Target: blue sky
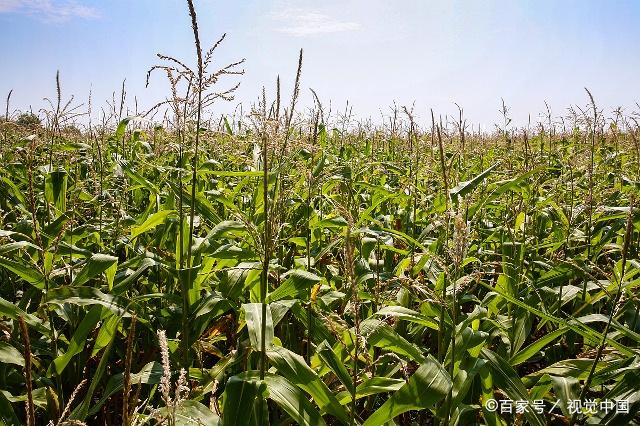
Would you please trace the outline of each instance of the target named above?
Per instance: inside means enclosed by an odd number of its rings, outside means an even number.
[[[366,1],[196,0],[203,43],[207,47],[226,31],[228,37],[217,51],[216,63],[220,65],[246,57],[245,71],[236,99],[247,105],[257,98],[264,84],[272,93],[276,76],[280,74],[286,94],[290,93],[299,49],[304,48],[301,107],[311,105],[310,86],[326,104],[331,99],[334,110],[343,110],[348,99],[358,116],[379,120],[381,110],[386,114],[394,100],[400,106],[414,103],[419,121],[427,123],[429,107],[441,114],[454,114],[456,102],[463,107],[470,122],[489,125],[500,120],[499,109],[503,97],[516,123],[525,123],[529,114],[537,120],[547,100],[555,114],[565,114],[568,105],[588,103],[584,87],[590,88],[598,103],[607,112],[620,105],[630,110],[640,98],[637,74],[640,68],[640,2],[634,1],[442,1]],[[12,107],[23,109],[43,107],[43,97],[55,97],[55,70],[60,69],[64,94],[85,102],[91,87],[95,103],[102,105],[126,78],[130,106],[135,95],[141,108],[152,105],[165,97],[168,89],[159,73],[145,90],[146,69],[157,62],[155,52],[170,54],[193,64],[194,53],[186,0],[0,0],[0,94],[3,98],[13,88]],[[236,103],[216,105],[213,110],[223,112],[235,108]]]

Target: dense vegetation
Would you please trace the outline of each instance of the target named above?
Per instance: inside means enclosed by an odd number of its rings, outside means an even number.
[[[73,104],[64,102],[58,78],[57,101],[37,119],[7,113],[0,125],[2,141],[0,159],[0,424],[160,424],[410,424],[636,424],[640,405],[640,302],[636,293],[640,282],[640,217],[634,204],[640,181],[640,132],[636,114],[604,116],[589,94],[590,104],[558,121],[549,116],[539,124],[522,129],[511,126],[507,107],[503,107],[504,122],[491,134],[470,131],[463,116],[418,126],[411,109],[395,109],[378,128],[323,109],[317,97],[312,111],[296,115],[302,53],[292,99],[283,109],[278,85],[273,103],[264,96],[249,114],[204,121],[201,114],[211,100],[231,97],[234,89],[217,91],[218,78],[234,73],[239,63],[212,73],[207,71],[214,49],[202,55],[192,8],[199,67],[193,71],[174,59],[161,56],[172,90],[167,103],[170,113],[154,127],[145,119],[126,117],[114,103],[100,124],[79,129]],[[496,413],[486,406],[489,399],[531,402],[525,413]],[[601,410],[601,401],[628,401],[630,410]],[[570,411],[570,401],[579,400],[585,409],[578,413]]]

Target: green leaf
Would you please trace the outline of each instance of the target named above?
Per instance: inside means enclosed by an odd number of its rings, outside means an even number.
[[[186,426],[201,425],[222,426],[222,419],[201,403],[193,400],[185,400],[179,404],[175,411],[175,426]],[[158,411],[159,416],[170,415],[168,410],[165,406]]]
[[[602,341],[603,335],[575,319],[569,321],[559,318],[528,305],[522,301],[511,296],[497,287],[492,287],[484,282],[480,282],[481,285],[491,291],[495,292],[508,301],[532,313],[541,318],[552,322],[558,325],[567,327],[579,334],[593,341]],[[607,342],[625,355],[631,355],[634,353],[631,350],[613,339],[607,337]]]
[[[82,401],[72,412],[69,419],[84,421],[88,414],[89,409],[93,401],[93,395],[100,383],[109,363],[109,359],[111,354],[111,350],[116,339],[115,338],[116,334],[114,333],[109,343],[106,347],[98,365],[93,373],[89,386]]]
[[[333,393],[314,371],[307,365],[302,357],[282,347],[274,346],[266,353],[273,366],[275,366],[279,373],[292,383],[299,387],[311,396],[320,409],[334,416],[344,423],[349,423],[350,417]]]
[[[105,276],[107,280],[108,291],[109,290],[110,292],[113,288],[114,281],[118,266],[118,262],[115,262],[109,267],[105,270]]]
[[[41,249],[36,245],[28,241],[16,241],[18,242],[8,243],[0,246],[0,254],[5,254],[17,250],[21,249],[30,248],[37,250]]]
[[[434,319],[410,309],[402,306],[386,306],[376,312],[375,315],[396,317],[403,320],[412,322],[435,330],[439,330],[439,325]]]
[[[462,197],[469,193],[489,175],[493,169],[497,168],[498,162],[485,170],[481,173],[470,180],[461,182],[456,186],[449,191],[450,195],[454,200],[458,197]]]
[[[223,412],[224,426],[247,426],[251,425],[251,415],[247,414],[252,412],[255,399],[262,394],[266,386],[261,382],[254,380],[246,380],[241,373],[240,375],[230,377],[225,386],[224,397]]]
[[[188,316],[189,314],[190,306],[195,303],[196,299],[200,297],[200,283],[197,279],[203,264],[199,264],[188,268],[178,269],[179,281],[181,285],[182,296],[185,301],[187,310],[184,314]]]
[[[356,391],[356,399],[357,399],[380,393],[391,393],[398,390],[406,384],[406,380],[387,377],[374,377],[371,378],[364,381],[357,386]],[[351,396],[348,391],[344,391],[339,394],[340,395],[339,399],[341,404],[348,404],[351,400]]]
[[[567,332],[568,328],[566,327],[562,327],[544,336],[518,352],[514,356],[510,358],[509,362],[512,366],[516,366],[526,361],[530,358],[536,354],[541,350],[547,345],[561,336]]]
[[[0,426],[15,426],[23,424],[19,419],[14,411],[11,403],[4,394],[3,392],[0,392]]]
[[[0,363],[10,364],[14,364],[20,366],[24,366],[25,361],[23,356],[16,348],[5,342],[0,342]]]
[[[569,405],[569,401],[573,401],[579,399],[580,387],[580,383],[578,379],[570,377],[563,377],[552,375],[550,377],[552,382],[555,395],[557,399],[561,401],[559,405],[564,415],[570,418],[571,414],[568,409]]]
[[[44,289],[44,276],[37,267],[37,266],[29,264],[26,265],[4,257],[0,255],[0,265],[14,273],[38,289]]]
[[[333,344],[337,341],[327,326],[326,322],[315,316],[302,306],[301,303],[294,303],[290,308],[291,311],[300,323],[306,326],[311,323],[311,327],[313,331],[311,338],[317,344],[321,343],[323,340],[327,340],[331,346]]]
[[[263,171],[235,171],[213,170],[204,170],[204,169],[200,171],[204,174],[207,174],[216,176],[225,177],[259,177],[263,175]]]
[[[286,412],[297,424],[307,426],[321,426],[326,424],[318,411],[309,401],[304,393],[297,387],[285,378],[276,374],[266,373],[263,382],[266,386],[268,394],[268,398],[272,400]],[[256,371],[249,371],[236,376],[245,380],[251,380],[259,382],[259,373]]]
[[[343,384],[348,391],[351,392],[353,388],[353,381],[348,371],[343,363],[338,357],[334,351],[329,345],[326,340],[316,347],[316,353],[321,360],[329,367]]]
[[[85,287],[62,286],[51,290],[45,295],[44,299],[45,303],[52,303],[62,305],[69,303],[81,306],[98,304],[106,307],[118,315],[130,316],[127,312],[127,305],[124,300],[118,297],[103,293],[95,288]]]
[[[131,374],[130,383],[135,384],[150,384],[152,385],[160,383],[163,373],[163,367],[161,363],[157,362],[150,362],[143,367],[138,373]],[[124,385],[124,373],[119,373],[110,377],[102,392],[100,399],[92,404],[91,408],[88,413],[88,416],[92,416],[99,412],[104,403],[113,395],[123,389]]]
[[[242,307],[245,313],[245,317],[251,343],[254,350],[261,351],[261,341],[262,331],[261,327],[262,321],[262,303],[250,303],[248,304],[243,304]],[[270,306],[266,305],[266,316],[265,343],[267,349],[273,346],[274,331]]]
[[[72,285],[76,286],[80,286],[105,271],[119,260],[117,257],[104,254],[93,254],[86,262],[84,266],[72,282]]]
[[[509,399],[514,401],[519,400],[530,400],[529,395],[517,372],[511,366],[508,362],[487,348],[481,350],[482,357],[488,362],[484,365],[489,369],[493,383],[505,393]],[[524,412],[525,417],[531,425],[540,426],[544,426],[546,422],[543,416],[532,410]]]
[[[338,216],[330,218],[321,220],[315,223],[311,224],[311,229],[320,228],[340,228],[348,225],[347,221],[341,216]]]
[[[18,320],[21,316],[27,324],[35,329],[40,333],[47,336],[51,333],[48,324],[43,323],[41,319],[34,315],[27,313],[14,304],[0,297],[0,315],[5,316],[14,320]]]
[[[412,410],[420,410],[433,408],[436,404],[444,399],[448,394],[452,386],[451,380],[448,374],[440,363],[431,356],[428,356],[425,360],[409,379],[408,382],[397,391],[378,409],[366,420],[363,426],[374,426],[383,425],[402,413]]]
[[[193,319],[197,319],[202,316],[207,315],[212,317],[216,317],[231,309],[232,305],[229,300],[218,295],[213,294],[201,299],[200,299],[194,307],[191,313]]]
[[[67,173],[64,169],[60,169],[48,173],[45,179],[45,198],[49,203],[53,204],[59,213],[64,213],[66,210],[66,202],[67,182],[68,178]]]
[[[534,372],[522,378],[524,384],[528,386],[537,382],[540,378],[546,374],[553,376],[572,377],[581,380],[585,380],[593,363],[593,359],[566,359],[553,364],[540,370]],[[606,369],[607,361],[601,360],[596,368],[596,375],[602,370]]]
[[[246,226],[244,223],[236,221],[227,220],[219,223],[207,234],[207,239],[217,239],[231,237],[242,234],[246,232]]]
[[[640,391],[637,384],[640,379],[640,375],[637,370],[626,373],[624,376],[609,393],[605,395],[604,399],[621,401],[625,400],[628,401],[629,409],[627,414],[620,410],[614,410],[609,412],[600,423],[612,426],[627,424],[632,424],[633,419],[640,410]]]
[[[247,277],[251,272],[255,273],[259,273],[260,269],[260,262],[242,262],[236,266],[226,271],[217,289],[226,297],[231,300],[238,298],[241,295],[245,288],[245,282],[247,281]]]
[[[150,230],[165,222],[166,218],[171,215],[175,215],[175,210],[161,210],[149,216],[142,224],[131,229],[131,238],[132,240],[141,234]]]
[[[225,129],[228,135],[233,135],[233,132],[229,122],[226,116],[224,116],[223,119],[225,127]]]
[[[267,302],[277,301],[284,298],[298,298],[302,293],[306,294],[307,291],[316,284],[321,281],[321,278],[310,272],[298,269],[290,270],[286,275],[286,279],[267,297]]]
[[[425,358],[420,348],[411,343],[401,336],[392,328],[387,324],[372,317],[361,322],[360,327],[360,332],[366,339],[369,344],[394,352],[400,355],[408,357],[413,360],[420,363],[424,362]]]
[[[115,133],[115,137],[116,141],[120,141],[124,137],[127,125],[136,116],[132,116],[130,117],[126,117],[120,121],[118,125]]]
[[[94,343],[91,354],[91,357],[95,357],[100,350],[107,346],[116,332],[119,322],[120,318],[112,313],[103,319],[97,336]]]
[[[120,275],[117,281],[112,289],[111,294],[117,295],[123,292],[129,288],[129,285],[134,283],[136,279],[140,277],[146,270],[152,266],[158,265],[156,261],[148,257],[143,258],[138,267],[133,273]],[[113,264],[105,273],[109,280],[110,269],[117,265]]]
[[[53,360],[53,365],[58,375],[61,374],[72,358],[77,354],[83,351],[87,342],[87,335],[93,330],[100,319],[102,311],[102,306],[93,306],[84,317],[76,329],[73,335],[66,352],[62,355]]]
[[[459,408],[468,394],[478,375],[486,362],[485,360],[474,357],[465,357],[459,364],[458,369],[454,376],[452,394],[453,398],[452,407]]]
[[[122,169],[123,171],[131,180],[147,189],[153,194],[157,194],[160,192],[157,186],[141,175],[133,168],[127,160],[123,159],[118,159],[118,164]]]

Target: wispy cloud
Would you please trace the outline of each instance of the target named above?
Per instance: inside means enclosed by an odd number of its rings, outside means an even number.
[[[342,21],[320,12],[301,9],[286,9],[271,13],[271,18],[281,24],[275,31],[286,33],[296,37],[301,37],[319,34],[325,34],[352,31],[358,30],[362,27],[359,23],[350,21]]]
[[[47,22],[65,22],[73,18],[91,19],[99,17],[99,13],[95,8],[84,5],[74,0],[0,0],[0,13],[14,13],[32,16]]]

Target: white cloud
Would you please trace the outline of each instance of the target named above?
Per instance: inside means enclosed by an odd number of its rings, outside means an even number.
[[[318,34],[323,34],[352,31],[359,30],[361,27],[360,23],[348,21],[341,21],[328,15],[315,11],[311,11],[300,9],[287,9],[281,11],[272,13],[270,18],[281,23],[281,25],[276,31],[292,35],[292,36],[301,37]]]
[[[33,16],[44,21],[51,22],[64,22],[74,18],[90,19],[99,17],[98,11],[95,8],[81,4],[74,0],[0,0],[0,13],[18,13]]]
[[[4,13],[13,11],[14,10],[20,6],[21,2],[20,0],[0,0],[0,13]]]

